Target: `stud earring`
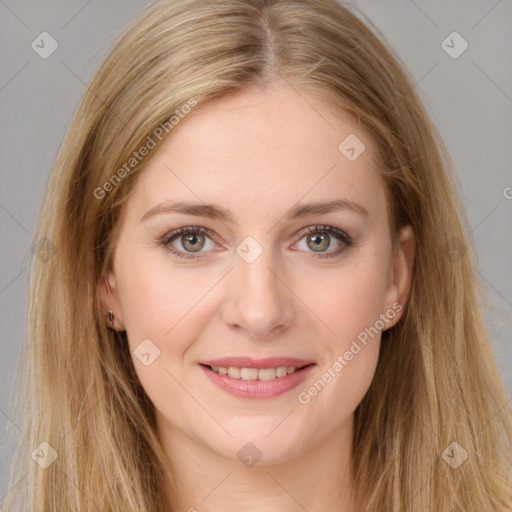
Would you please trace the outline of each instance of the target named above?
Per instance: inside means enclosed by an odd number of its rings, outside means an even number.
[[[109,308],[109,312],[107,313],[108,319],[109,323],[110,321],[110,325],[113,329],[114,325],[114,315],[111,308],[110,310]]]

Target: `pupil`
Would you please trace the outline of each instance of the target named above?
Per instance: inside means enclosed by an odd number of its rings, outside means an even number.
[[[201,249],[201,244],[200,237],[199,237],[195,234],[184,235],[185,240],[184,244],[185,248],[188,244],[190,250],[196,251]]]
[[[310,239],[313,243],[313,247],[312,248],[318,252],[318,249],[327,249],[328,243],[327,241],[327,247],[326,245],[327,236],[323,234],[318,234],[316,235],[312,235]]]

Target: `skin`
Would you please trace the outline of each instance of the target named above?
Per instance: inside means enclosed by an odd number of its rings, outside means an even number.
[[[297,393],[308,389],[346,351],[361,332],[375,324],[381,314],[407,301],[414,256],[414,234],[410,226],[402,229],[394,246],[391,238],[384,185],[373,166],[377,158],[372,140],[354,123],[335,114],[327,106],[279,81],[264,90],[251,88],[191,112],[160,147],[140,176],[123,212],[111,271],[101,292],[105,308],[114,310],[116,329],[127,331],[133,362],[142,384],[155,407],[159,436],[171,464],[179,469],[179,496],[168,500],[180,510],[239,511],[242,503],[246,511],[353,511],[348,474],[354,411],[369,388],[378,359],[381,334],[374,336],[308,404],[299,403]],[[306,382],[276,398],[256,400],[237,398],[214,386],[197,364],[202,361],[230,355],[291,356],[317,363]],[[216,234],[200,240],[202,259],[186,261],[173,256],[158,240],[176,228],[200,225]],[[139,220],[149,209],[166,200],[219,204],[233,213],[234,223],[173,212]],[[308,236],[304,228],[318,224],[330,225],[348,233],[355,243],[336,256],[322,259],[314,249],[315,234]],[[368,218],[349,209],[288,220],[283,216],[294,204],[342,198],[352,200],[368,210]],[[337,148],[348,134],[356,134],[367,149],[351,162]],[[250,264],[236,253],[236,248],[248,235],[256,239],[264,252]],[[132,352],[146,338],[160,349],[160,356],[147,367]],[[263,456],[253,467],[245,467],[236,454],[249,441]],[[195,255],[180,234],[169,246],[182,253]],[[333,253],[345,244],[330,235],[320,251]],[[385,330],[399,321],[403,308],[385,325]]]

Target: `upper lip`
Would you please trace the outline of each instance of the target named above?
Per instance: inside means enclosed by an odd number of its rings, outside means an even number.
[[[255,368],[275,368],[281,366],[293,366],[300,368],[313,363],[309,361],[291,357],[274,357],[258,359],[247,356],[243,356],[241,357],[227,357],[205,361],[202,361],[201,364],[212,366],[221,367]]]

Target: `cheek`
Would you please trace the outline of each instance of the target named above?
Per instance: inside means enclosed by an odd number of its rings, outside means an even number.
[[[298,390],[297,397],[299,411],[304,418],[308,418],[308,428],[312,436],[338,429],[342,425],[346,425],[366,394],[372,381],[378,358],[379,348],[379,337],[376,337],[372,343],[365,346],[359,343],[359,348],[347,351],[351,354],[349,361],[345,352],[336,353],[317,373],[313,379]]]
[[[199,280],[189,271],[174,268],[171,273],[171,266],[154,261],[150,266],[147,259],[141,258],[139,262],[134,256],[125,262],[119,261],[118,274],[123,285],[120,291],[120,300],[132,359],[138,378],[151,400],[159,410],[166,410],[170,404],[183,400],[183,390],[177,382],[182,380],[187,351],[200,336],[211,313],[211,306],[207,292],[217,282],[214,275]]]
[[[371,374],[377,362],[382,325],[381,316],[384,312],[382,308],[382,298],[375,280],[371,274],[359,275],[355,273],[348,276],[343,276],[338,283],[331,283],[324,293],[318,296],[315,304],[311,307],[322,321],[322,349],[325,355],[321,365],[327,369],[336,363],[336,367],[332,369],[337,374],[344,375],[351,374],[346,383],[347,387],[357,386],[361,376]]]
[[[379,355],[381,334],[380,325],[380,315],[384,313],[382,309],[382,278],[376,268],[371,269],[362,265],[358,268],[354,267],[338,272],[333,279],[325,279],[322,293],[317,292],[308,304],[322,321],[317,323],[319,327],[318,343],[321,356],[318,372],[298,390],[297,400],[312,423],[311,428],[313,432],[320,432],[334,428],[348,420],[363,398],[372,382]]]
[[[349,264],[329,272],[319,272],[315,275],[309,274],[300,292],[301,296],[308,297],[307,305],[321,321],[316,323],[319,327],[318,335],[319,347],[322,354],[319,371],[301,390],[305,393],[299,399],[299,403],[305,405],[310,402],[315,402],[320,414],[323,406],[332,411],[329,421],[335,423],[341,421],[353,412],[365,394],[373,378],[379,354],[382,324],[381,315],[385,313],[384,304],[387,262],[368,251],[366,256],[358,258],[357,263]]]
[[[366,328],[372,326],[380,317],[384,313],[387,272],[387,267],[375,257],[369,256],[365,259],[361,258],[356,262],[341,266],[337,269],[311,271],[298,279],[295,286],[298,295],[302,298],[307,310],[314,313],[313,318],[318,318],[326,329],[321,329],[328,338],[333,339],[333,343],[341,348],[349,341]]]
[[[208,303],[207,291],[215,284],[215,276],[209,275],[200,277],[190,269],[175,269],[162,257],[151,260],[142,253],[138,254],[132,252],[129,258],[118,258],[116,272],[122,285],[119,289],[119,295],[125,326],[132,351],[145,339],[150,339],[164,352],[171,350],[174,355],[186,350],[186,342],[194,336],[193,330],[200,331],[202,313]]]

